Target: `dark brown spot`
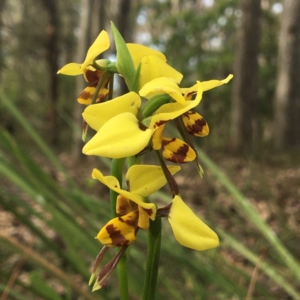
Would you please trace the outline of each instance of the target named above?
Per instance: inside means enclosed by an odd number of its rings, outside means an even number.
[[[158,217],[167,217],[169,216],[172,205],[172,203],[170,203],[170,204],[164,207],[158,209],[156,215]]]
[[[173,154],[171,158],[172,160],[170,161],[174,162],[179,163],[184,163],[187,156],[187,154],[189,150],[189,146],[187,144],[183,144],[176,152],[173,152]]]
[[[201,119],[197,119],[193,125],[187,127],[187,129],[188,133],[193,134],[193,133],[197,133],[199,134],[203,131],[203,127],[206,126],[207,123],[206,122],[202,117]]]
[[[122,217],[120,217],[118,218],[120,222],[124,223],[130,226],[135,227],[137,226],[138,216],[138,211],[135,211],[135,217],[134,217],[131,219],[126,219]]]
[[[184,143],[175,151],[173,151],[171,157],[165,158],[168,160],[175,163],[185,163],[185,160],[187,156],[188,150],[189,152],[189,147],[188,145]],[[162,143],[163,147],[164,147],[176,140],[177,139],[173,138],[169,141],[162,140],[164,141]]]
[[[170,120],[162,120],[160,121],[159,121],[154,124],[154,128],[161,127],[159,126],[163,125],[169,121]]]
[[[93,93],[88,92],[85,90],[79,95],[78,99],[87,100],[91,99],[93,94]]]
[[[152,215],[153,211],[152,209],[147,209],[143,208],[143,209],[150,217]]]
[[[106,226],[106,230],[108,233],[112,241],[112,244],[116,246],[123,246],[127,245],[129,241],[122,235],[120,230],[116,230],[118,229],[112,224]]]
[[[162,146],[164,147],[168,145],[169,144],[173,143],[176,139],[177,138],[173,138],[169,140],[163,139],[162,142]]]
[[[149,128],[140,122],[139,123],[139,129],[143,130],[141,131],[145,131]]]
[[[118,212],[117,210],[118,215],[123,216],[129,212],[128,209],[128,205],[119,205],[118,208]]]
[[[85,76],[87,81],[94,84],[94,83],[98,84],[97,83],[100,79],[103,73],[104,72],[101,72],[97,70],[93,71],[88,69],[85,72]]]

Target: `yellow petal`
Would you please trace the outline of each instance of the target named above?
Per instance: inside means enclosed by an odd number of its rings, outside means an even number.
[[[74,63],[69,63],[62,67],[57,73],[58,74],[62,74],[66,75],[75,76],[82,74],[83,72],[80,64],[76,63],[72,62]]]
[[[180,244],[186,247],[197,250],[204,250],[216,247],[219,245],[219,240],[217,234],[211,229],[195,215],[191,209],[185,204],[179,196],[175,196],[173,200],[168,219],[176,239]]]
[[[151,118],[150,125],[149,127],[153,130],[155,130],[164,123],[170,120],[174,119],[195,107],[199,104],[202,98],[202,92],[201,83],[197,81],[197,95],[195,99],[190,101],[186,101],[183,105],[179,103],[170,103],[163,105],[156,111],[155,115]]]
[[[139,195],[143,197],[146,197],[152,194],[158,190],[166,184],[166,179],[162,169],[160,166],[150,165],[132,165],[128,170],[126,175],[126,179],[130,187],[130,192]],[[180,167],[176,166],[168,166],[169,171],[174,174],[180,170]]]
[[[206,91],[214,88],[227,83],[233,78],[233,75],[231,74],[227,76],[228,77],[222,80],[216,80],[202,81],[201,83],[203,91]]]
[[[105,30],[102,30],[94,42],[89,48],[85,59],[81,66],[81,69],[82,71],[87,68],[88,65],[92,63],[95,58],[100,54],[109,48],[110,44],[110,42],[108,34]]]
[[[162,77],[166,77],[174,79],[176,83],[180,83],[182,79],[183,75],[169,65],[164,61],[158,57],[153,55],[149,55],[151,56],[146,56],[142,58],[141,62],[140,79],[140,87],[142,87],[148,82],[156,78]]]
[[[164,158],[172,162],[177,163],[184,163],[193,161],[196,157],[196,154],[194,150],[187,144],[181,140],[176,138],[165,138],[164,136],[162,143],[163,149],[163,154]]]
[[[120,158],[132,156],[137,154],[143,150],[147,146],[152,135],[152,130],[149,129],[140,124],[134,114],[127,112],[125,113],[119,114],[106,122],[95,135],[83,148],[82,152],[87,155],[94,155],[112,158]]]
[[[123,246],[128,245],[132,243],[136,240],[136,233],[138,218],[139,214],[137,210],[129,213],[124,216],[115,218],[109,221],[98,233],[97,238],[102,244],[109,247],[116,246]]]
[[[87,107],[84,111],[82,115],[84,119],[89,125],[92,128],[97,131],[108,121],[112,118],[124,112],[128,112],[136,116],[141,105],[141,100],[139,95],[133,92],[131,92],[124,95],[103,103],[95,104]],[[115,127],[116,131],[119,129]]]
[[[203,92],[214,88],[227,83],[233,78],[233,75],[231,74],[224,79],[222,80],[216,80],[202,81],[201,84]],[[181,88],[181,91],[186,100],[189,100],[193,97],[191,96],[197,92],[197,84],[196,84],[189,88]]]
[[[120,188],[118,180],[113,176],[104,176],[99,170],[95,169],[94,169],[92,173],[92,178],[97,179],[102,183],[112,190],[128,199],[129,199],[134,202],[139,206],[143,207],[149,214],[150,218],[154,220],[156,215],[156,206],[152,203],[145,203],[143,197],[137,194],[124,190]]]
[[[127,198],[122,195],[118,195],[116,203],[116,211],[117,215],[123,216],[132,211],[137,209],[137,207],[134,203]],[[134,205],[133,207],[132,202]]]
[[[147,211],[142,208],[143,207],[138,206],[138,210],[139,214],[138,222],[137,226],[142,229],[147,230],[149,227],[149,215]]]
[[[135,68],[137,68],[143,57],[152,55],[157,57],[163,61],[165,62],[166,60],[166,58],[164,54],[158,51],[142,45],[138,44],[130,43],[128,43],[126,44],[134,63]]]
[[[163,136],[162,136],[164,128],[165,128],[165,124],[164,124],[160,126],[159,126],[153,134],[152,139],[152,146],[154,150],[160,150],[162,145]]]
[[[186,100],[185,99],[182,95],[181,90],[175,80],[171,78],[164,77],[160,77],[152,80],[144,85],[142,89],[140,90],[139,94],[144,97],[148,98],[148,99],[156,95],[161,94],[167,94],[171,96],[176,102],[183,104],[185,104]]]

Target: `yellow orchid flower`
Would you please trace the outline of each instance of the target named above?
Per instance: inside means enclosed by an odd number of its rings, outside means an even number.
[[[69,63],[62,67],[57,73],[59,74],[63,74],[72,76],[76,76],[82,74],[84,74],[84,72],[88,67],[93,62],[96,57],[108,49],[110,45],[110,42],[108,34],[105,30],[102,30],[94,42],[90,47],[87,52],[86,57],[83,63],[80,64],[75,62]]]
[[[91,177],[98,180],[112,190],[119,194],[117,201],[116,212],[120,216],[109,221],[100,231],[97,236],[97,239],[103,244],[109,247],[129,245],[135,241],[138,228],[144,229],[148,229],[150,219],[154,220],[156,216],[156,204],[144,202],[144,198],[157,191],[166,184],[166,179],[162,169],[160,166],[148,165],[135,165],[130,167],[126,175],[126,178],[130,191],[121,189],[118,180],[113,176],[104,176],[99,170],[94,169]],[[180,170],[180,167],[176,166],[169,166],[168,168],[171,174],[174,174]]]
[[[146,119],[141,122],[137,117],[135,106],[139,108],[139,104],[133,104],[133,110],[128,110],[128,103],[126,109],[122,105],[119,98],[120,108],[114,103],[105,105],[118,112],[107,113],[108,118],[102,117],[104,115],[100,112],[91,113],[95,106],[100,110],[103,104],[94,105],[87,110],[90,114],[94,114],[95,126],[91,125],[97,132],[95,136],[84,146],[82,152],[87,155],[95,155],[113,158],[121,158],[136,155],[146,148],[153,134],[159,127],[167,122],[176,118],[191,110],[199,104],[202,98],[202,82],[198,82],[191,88],[186,90],[187,93],[197,93],[195,100],[186,100],[183,98],[184,103],[180,102],[167,103],[157,109],[153,116]],[[233,77],[230,75],[225,79],[220,81],[216,80],[212,80],[204,83],[205,89],[216,87],[229,81]],[[149,83],[151,90],[146,87],[141,90],[146,91],[143,95],[156,94],[155,85]],[[169,81],[169,88],[175,80],[163,78],[154,79],[154,83],[160,80],[165,83]],[[91,118],[88,119],[86,114],[84,117],[88,124],[92,123]],[[160,92],[164,92],[161,88]]]
[[[130,100],[134,93],[125,96],[124,107],[121,103],[122,98],[115,101],[120,104],[120,108],[112,101],[96,104],[87,108],[83,115],[84,118],[89,125],[96,130],[98,130],[94,137],[83,147],[82,152],[87,155],[95,155],[113,158],[121,158],[135,155],[142,151],[148,144],[153,134],[158,127],[170,120],[174,119],[198,105],[202,96],[200,81],[198,87],[199,89],[195,100],[186,101],[184,104],[177,103],[169,103],[160,107],[150,119],[147,127],[138,120],[135,111],[135,107],[139,107],[140,103],[138,100]],[[103,114],[101,110],[102,107],[108,107]],[[112,110],[116,110],[117,114]],[[135,99],[138,97],[134,96]]]

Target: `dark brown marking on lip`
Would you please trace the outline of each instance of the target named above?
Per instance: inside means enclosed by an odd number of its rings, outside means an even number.
[[[130,219],[126,219],[126,220],[122,217],[120,217],[118,218],[120,222],[124,223],[130,226],[135,227],[137,225],[138,217],[138,211],[135,211],[135,216]]]
[[[188,132],[192,134],[194,133],[201,134],[201,131],[202,133],[204,127],[208,124],[206,122],[202,117],[201,119],[197,119],[193,125],[192,126],[188,126],[187,128]]]
[[[88,69],[85,72],[85,76],[87,81],[94,84],[94,83],[98,84],[97,83],[100,79],[103,73],[98,70],[93,71]]]
[[[168,122],[170,120],[163,120],[159,121],[154,124],[154,128],[160,127],[161,126]]]
[[[112,224],[106,226],[106,230],[108,233],[112,241],[112,244],[116,246],[121,246],[128,245],[128,243],[129,241],[122,235],[120,230],[116,230],[118,229]]]
[[[83,92],[79,95],[78,99],[80,99],[87,100],[92,99],[92,95],[94,94],[85,90],[83,90]]]
[[[143,209],[150,217],[152,215],[153,211],[152,209],[147,209],[143,208]]]
[[[187,144],[183,143],[176,151],[172,151],[172,155],[170,157],[166,158],[168,160],[175,163],[185,163],[185,160],[187,156],[188,150],[189,152],[189,147]],[[170,144],[176,140],[176,138],[172,138],[172,139],[168,141],[163,139],[162,146],[165,147]]]
[[[169,140],[163,139],[162,142],[162,146],[164,147],[168,145],[169,144],[173,143],[176,139],[177,138],[173,138]]]
[[[172,160],[170,161],[178,163],[184,163],[185,161],[186,156],[187,158],[187,153],[189,149],[189,146],[186,144],[182,145],[176,152],[174,152],[171,158]]]

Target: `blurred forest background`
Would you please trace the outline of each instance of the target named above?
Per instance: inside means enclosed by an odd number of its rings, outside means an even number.
[[[196,209],[220,235],[222,242],[220,249],[199,253],[177,246],[166,228],[157,299],[300,299],[300,186],[300,33],[300,0],[113,0],[109,1],[91,0],[0,0],[0,237],[0,299],[118,299],[115,276],[104,290],[93,294],[87,286],[91,265],[101,245],[93,239],[101,225],[108,220],[109,209],[107,191],[90,179],[92,167],[107,168],[108,162],[81,155],[81,113],[83,109],[75,100],[85,86],[82,78],[57,75],[57,70],[66,63],[83,61],[86,51],[102,28],[110,32],[110,21],[114,22],[126,41],[140,43],[165,53],[168,63],[184,74],[183,86],[189,86],[197,80],[223,79],[232,72],[235,77],[229,84],[205,93],[199,111],[210,125],[210,136],[198,141],[199,155],[205,171],[205,178],[199,182],[191,166],[183,166],[189,175],[178,179],[182,193]],[[139,299],[141,289],[145,244],[141,242],[132,247],[130,262],[132,299]],[[104,57],[115,60],[115,53],[111,50]],[[124,86],[119,82],[118,94]],[[141,233],[141,241],[147,237]]]

